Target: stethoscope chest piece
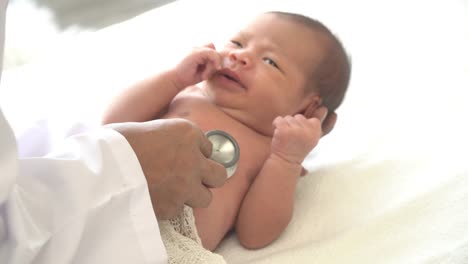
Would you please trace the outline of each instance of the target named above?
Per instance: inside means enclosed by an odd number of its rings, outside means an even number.
[[[237,142],[231,135],[224,131],[220,130],[212,130],[205,133],[207,137],[211,142],[213,148],[212,152],[211,159],[221,164],[226,168],[228,177],[232,176],[235,173],[240,154],[239,146]]]

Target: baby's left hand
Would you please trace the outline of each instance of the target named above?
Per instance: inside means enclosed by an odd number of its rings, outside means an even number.
[[[271,146],[272,154],[275,154],[280,157],[289,162],[297,164],[301,164],[310,151],[316,146],[322,134],[321,120],[315,117],[308,119],[300,114],[293,116],[278,117],[272,122],[275,129]]]

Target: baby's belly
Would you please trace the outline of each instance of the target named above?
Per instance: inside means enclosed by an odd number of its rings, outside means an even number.
[[[205,248],[210,250],[214,250],[229,231],[234,227],[241,204],[242,201],[250,185],[250,181],[245,179],[249,178],[244,175],[234,174],[221,188],[212,189],[212,201],[207,208],[194,208],[194,212],[197,229],[200,237]]]

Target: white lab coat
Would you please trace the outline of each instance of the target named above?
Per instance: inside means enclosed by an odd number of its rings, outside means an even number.
[[[151,203],[145,178],[135,155],[125,138],[114,130],[100,128],[91,132],[79,134],[66,140],[59,149],[40,157],[19,158],[17,144],[13,133],[0,108],[0,263],[33,263],[37,264],[70,263],[97,263],[101,264],[140,263],[167,263],[167,255],[160,237],[157,221]],[[3,56],[5,11],[7,0],[0,0],[0,61]],[[21,147],[35,148],[45,141],[38,139]],[[34,150],[27,153],[40,153]],[[45,127],[42,132],[47,131]]]

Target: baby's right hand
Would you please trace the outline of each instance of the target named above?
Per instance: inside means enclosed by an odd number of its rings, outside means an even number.
[[[216,50],[213,44],[209,44],[202,47],[194,48],[192,52],[183,59],[175,68],[175,76],[176,80],[174,80],[175,84],[180,91],[188,86],[196,84],[202,81],[207,79],[211,76],[217,71],[221,69],[222,65],[222,59],[220,54]]]

